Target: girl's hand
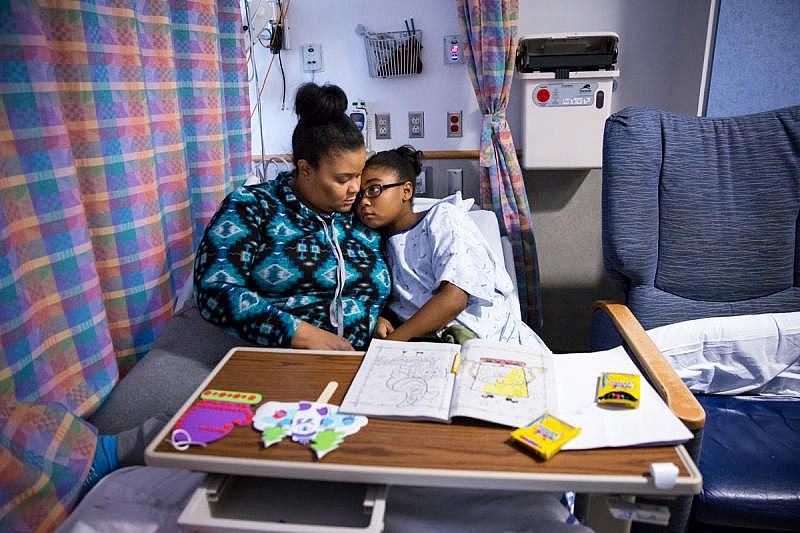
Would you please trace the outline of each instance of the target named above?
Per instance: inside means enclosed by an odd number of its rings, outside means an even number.
[[[390,321],[380,315],[377,320],[376,326],[374,330],[373,337],[383,339],[387,338],[394,330],[394,328]]]
[[[335,350],[354,351],[352,345],[345,339],[325,330],[315,327],[304,321],[303,321],[296,330],[291,342],[291,347],[301,349],[330,350]]]

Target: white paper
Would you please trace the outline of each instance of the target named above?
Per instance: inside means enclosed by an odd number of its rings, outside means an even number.
[[[451,412],[451,416],[466,416],[515,427],[529,424],[545,412],[556,410],[556,397],[551,354],[539,352],[537,348],[485,341],[476,339],[465,342],[462,348],[462,358],[457,375]]]
[[[373,416],[428,419],[448,421],[451,416],[466,416],[512,426],[526,425],[545,411],[581,429],[579,435],[563,446],[564,450],[663,444],[684,442],[692,438],[692,434],[669,409],[643,375],[640,381],[640,402],[637,408],[596,405],[595,399],[597,379],[602,372],[641,373],[623,348],[591,353],[563,354],[535,354],[528,348],[476,340],[465,342],[455,384],[452,363],[460,347],[453,344],[431,343],[406,343],[391,341],[373,340],[370,349],[342,403],[340,412]],[[510,399],[500,393],[485,397],[483,385],[512,370],[519,374],[512,364],[504,369],[491,364],[480,366],[481,357],[525,362],[525,387],[528,399],[514,393]]]
[[[623,407],[601,406],[594,403],[597,379],[602,372],[641,373],[622,347],[602,352],[569,354],[555,354],[552,359],[555,371],[558,408],[552,414],[581,429],[579,435],[564,445],[563,450],[662,444],[684,442],[692,438],[692,434],[670,410],[643,375],[640,380],[640,405],[634,409]]]

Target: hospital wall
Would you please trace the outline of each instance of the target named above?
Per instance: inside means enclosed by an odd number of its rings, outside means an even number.
[[[277,57],[273,63],[261,99],[265,155],[290,153],[290,135],[297,120],[292,111],[293,95],[299,85],[312,79],[310,74],[302,72],[298,48],[303,43],[321,43],[324,69],[312,78],[318,83],[333,82],[343,87],[351,100],[365,100],[370,112],[391,113],[392,140],[371,141],[371,149],[380,150],[408,143],[427,151],[470,151],[479,148],[480,116],[466,65],[445,65],[443,58],[443,35],[459,33],[454,0],[389,2],[385,0],[350,0],[336,3],[328,0],[303,0],[290,3],[290,49],[280,53],[286,78],[285,110],[282,83]],[[566,0],[560,1],[520,0],[519,35],[568,32],[613,31],[620,35],[619,66],[621,74],[613,100],[612,112],[631,105],[648,105],[695,115],[701,91],[703,61],[711,0]],[[601,169],[561,171],[525,171],[525,182],[533,214],[542,281],[545,341],[557,352],[588,350],[591,301],[598,299],[622,297],[605,279],[602,264],[601,235]],[[355,32],[356,24],[363,24],[368,31],[404,30],[403,20],[412,18],[422,33],[424,71],[419,75],[395,79],[369,78],[362,39]],[[425,162],[433,169],[434,192],[438,197],[446,193],[446,168],[463,168],[465,196],[477,195],[478,161],[470,156],[456,159],[436,159]],[[518,147],[521,141],[521,83],[513,83],[508,118]],[[408,139],[407,112],[425,112],[425,138]],[[463,111],[463,138],[446,138],[446,111]],[[261,82],[273,54],[256,44],[256,57]],[[262,156],[258,116],[253,114],[253,155]],[[254,82],[251,86],[251,104],[256,104]]]

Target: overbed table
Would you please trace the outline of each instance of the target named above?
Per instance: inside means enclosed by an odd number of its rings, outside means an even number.
[[[331,380],[340,383],[329,403],[340,404],[360,363],[362,352],[336,352],[259,348],[233,348],[145,451],[148,465],[182,468],[220,474],[368,484],[374,487],[401,485],[541,491],[567,491],[598,495],[618,494],[671,496],[696,494],[701,490],[702,477],[682,445],[569,451],[562,451],[548,461],[539,460],[509,442],[509,428],[467,419],[458,419],[452,424],[370,418],[368,425],[356,434],[346,437],[342,445],[319,461],[313,459],[311,449],[286,439],[268,448],[262,447],[259,433],[251,427],[235,427],[226,437],[203,448],[195,446],[183,451],[174,449],[170,441],[171,430],[181,415],[206,388],[261,393],[264,401],[290,402],[315,399]],[[650,463],[673,462],[679,469],[678,480],[670,490],[657,489],[649,473]],[[611,518],[603,505],[595,505],[595,498],[588,522],[598,530],[625,529],[624,524]]]

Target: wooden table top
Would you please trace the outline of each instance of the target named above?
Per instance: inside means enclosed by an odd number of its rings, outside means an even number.
[[[204,471],[236,474],[348,481],[441,486],[468,486],[490,488],[529,488],[533,490],[577,490],[604,493],[595,482],[607,482],[611,476],[617,481],[613,492],[634,491],[638,494],[696,494],[700,488],[699,474],[682,446],[669,446],[562,451],[546,462],[511,443],[509,436],[511,428],[469,419],[457,419],[451,424],[369,418],[369,423],[356,434],[346,437],[342,445],[319,461],[314,460],[312,449],[286,439],[268,448],[262,446],[259,432],[252,427],[235,427],[228,435],[204,448],[196,446],[184,451],[173,449],[169,437],[178,414],[147,449],[147,463],[151,465],[181,467]],[[331,380],[340,384],[329,403],[340,404],[360,364],[361,355],[326,354],[286,350],[238,348],[232,351],[180,412],[193,403],[201,391],[207,388],[260,393],[265,401],[290,402],[315,399]],[[649,477],[649,464],[670,461],[679,466],[679,483],[671,493],[656,489]]]

